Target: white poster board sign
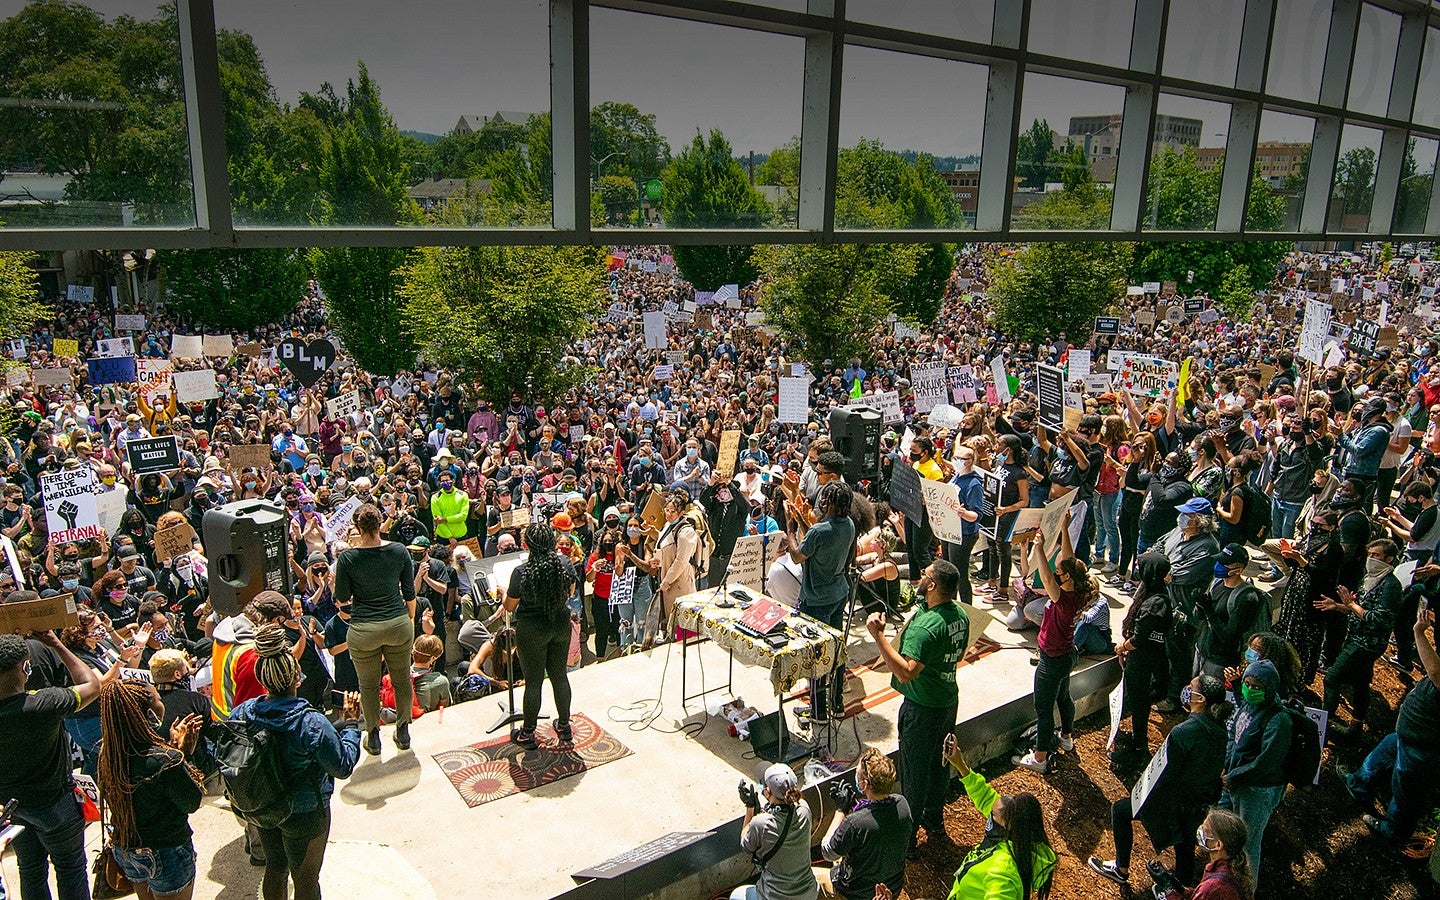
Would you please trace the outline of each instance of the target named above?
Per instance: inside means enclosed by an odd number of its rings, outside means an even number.
[[[643,313],[644,345],[646,349],[664,349],[667,344],[666,319],[663,311],[651,311]]]
[[[930,525],[936,537],[942,541],[959,544],[963,539],[962,528],[961,505],[957,486],[952,483],[922,479],[921,488]]]
[[[50,542],[58,544],[100,537],[100,526],[96,503],[97,477],[93,468],[83,467],[40,476]]]
[[[915,410],[917,414],[927,413],[936,405],[945,402],[947,381],[947,364],[941,361],[913,364],[910,369],[912,388],[915,400]]]
[[[809,418],[809,391],[810,379],[805,377],[795,377],[783,376],[778,379],[779,383],[777,419],[780,423],[805,424]]]
[[[192,371],[173,372],[171,376],[177,401],[183,403],[215,399],[220,396],[215,372],[211,368]]]

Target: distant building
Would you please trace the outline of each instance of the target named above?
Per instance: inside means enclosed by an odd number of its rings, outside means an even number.
[[[441,211],[449,202],[468,194],[488,194],[490,190],[490,179],[432,178],[411,186],[407,191],[408,196],[418,204],[426,214]]]
[[[1291,174],[1298,174],[1311,144],[1302,142],[1285,142],[1264,141],[1257,143],[1255,161],[1262,176],[1271,188],[1282,188]],[[1224,148],[1202,148],[1197,150],[1198,168],[1208,171],[1218,166],[1224,155]]]
[[[462,115],[450,133],[454,136],[463,136],[479,132],[488,123],[493,122],[507,124],[523,125],[533,114],[524,112],[500,110],[491,116]]]
[[[965,224],[971,228],[975,224],[978,206],[980,163],[963,163],[954,171],[938,173],[950,188],[959,207]]]
[[[1122,114],[1070,117],[1067,135],[1055,135],[1056,147],[1071,143],[1085,147],[1093,175],[1098,182],[1113,183],[1121,137]],[[1177,150],[1187,146],[1198,147],[1204,126],[1203,120],[1162,115],[1157,115],[1152,152],[1164,147],[1170,147]]]

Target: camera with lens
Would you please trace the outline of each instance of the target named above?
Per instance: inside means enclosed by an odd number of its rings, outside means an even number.
[[[1183,885],[1175,875],[1164,867],[1163,863],[1158,860],[1151,860],[1146,867],[1153,882],[1154,897],[1164,900],[1169,891],[1176,890],[1183,892]]]
[[[832,782],[829,788],[829,794],[839,810],[847,814],[851,813],[863,796],[860,790],[851,780],[841,778]]]

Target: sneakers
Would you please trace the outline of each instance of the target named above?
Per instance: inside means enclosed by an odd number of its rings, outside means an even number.
[[[409,731],[409,723],[401,723],[396,726],[394,737],[394,743],[400,751],[410,750],[411,742]]]
[[[1101,568],[1100,570],[1102,574],[1114,574],[1118,572],[1120,566],[1115,562],[1106,562]]]
[[[1059,746],[1062,751],[1067,752],[1073,752],[1075,744],[1074,739],[1061,736],[1059,740]]]
[[[555,723],[554,728],[557,738],[564,743],[569,743],[573,742],[573,728],[568,721],[564,723]]]
[[[1272,567],[1269,571],[1262,575],[1259,580],[1268,584],[1272,584],[1282,579],[1284,575],[1280,570]]]
[[[1117,867],[1114,860],[1102,860],[1093,856],[1088,858],[1087,864],[1092,871],[1122,886],[1128,885],[1128,873],[1121,873]]]
[[[1021,767],[1026,768],[1043,775],[1049,773],[1051,767],[1049,757],[1042,761],[1036,758],[1035,753],[1031,751],[1022,756],[1016,756],[1011,758],[1012,764]]]
[[[376,756],[380,755],[381,749],[380,731],[378,727],[369,730],[363,744],[364,748],[369,755]]]
[[[1120,587],[1125,584],[1125,580],[1124,576],[1117,573],[1105,581],[1106,585],[1110,587]]]
[[[532,750],[537,748],[533,728],[522,728],[514,729],[511,734],[511,741],[525,749]]]

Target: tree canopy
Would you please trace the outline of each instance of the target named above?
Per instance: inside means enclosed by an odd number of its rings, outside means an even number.
[[[762,196],[749,182],[748,175],[734,157],[731,145],[721,132],[713,129],[707,137],[697,133],[691,143],[672,159],[663,176],[662,210],[667,225],[677,228],[752,228],[771,224],[772,211]],[[712,290],[729,283],[747,284],[755,278],[756,270],[751,261],[750,248],[741,246],[675,246],[672,251],[681,274],[699,290]]]

